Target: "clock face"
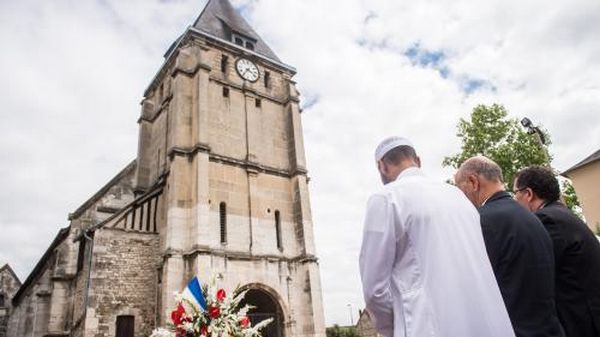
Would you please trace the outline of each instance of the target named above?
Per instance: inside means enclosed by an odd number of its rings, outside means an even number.
[[[253,62],[249,60],[244,58],[237,59],[236,68],[239,75],[246,80],[251,82],[255,82],[259,79],[260,75],[258,68]]]

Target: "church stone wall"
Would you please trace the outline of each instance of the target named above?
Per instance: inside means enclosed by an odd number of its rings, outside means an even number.
[[[52,284],[51,279],[53,271],[51,267],[54,263],[56,259],[52,258],[48,260],[43,272],[39,275],[33,286],[30,287],[21,297],[18,305],[14,307],[9,320],[8,329],[8,337],[19,337],[23,336],[42,337],[48,332],[47,327],[49,317],[50,303],[49,299],[52,289]]]
[[[93,266],[90,281],[90,286],[85,325],[85,337],[115,337],[116,321],[118,315],[133,315],[135,319],[135,337],[148,337],[155,326],[156,316],[156,309],[159,256],[158,251],[158,238],[156,234],[130,232],[121,230],[104,228],[97,231],[94,240]]]
[[[18,290],[20,286],[20,282],[13,273],[9,266],[6,265],[0,268],[0,293],[3,297],[3,303],[0,303],[0,337],[6,337],[7,333],[9,317],[11,313],[12,309],[12,305],[11,301],[13,297]]]
[[[255,125],[255,129],[252,133],[258,138],[256,142],[261,145],[255,150],[258,162],[262,163],[267,166],[286,170],[290,170],[290,130],[291,122],[287,111],[279,104],[274,103],[270,100],[262,99],[260,108],[255,108],[250,112],[256,114],[258,121]]]
[[[71,296],[73,300],[71,307],[73,319],[72,328],[73,336],[81,337],[85,328],[85,319],[89,281],[88,277],[90,272],[90,267],[89,260],[92,253],[92,243],[83,237],[76,243],[78,253],[80,249],[84,249],[82,265],[75,278],[72,284]],[[80,245],[85,245],[85,248],[80,248]]]
[[[232,88],[211,82],[209,90],[210,98],[209,103],[209,144],[213,153],[245,161],[247,152],[246,135],[245,108],[245,96],[239,91]],[[229,97],[223,97],[223,88],[229,90]]]
[[[43,258],[40,265],[36,266],[36,274],[32,275],[16,302],[13,312],[9,321],[8,336],[12,337],[29,336],[44,336],[48,334],[55,336],[68,335],[67,331],[71,328],[73,311],[73,290],[72,285],[76,280],[76,264],[77,254],[73,252],[77,249],[78,245],[73,242],[76,233],[69,229],[62,229]]]
[[[204,235],[209,237],[210,247],[220,247],[220,231],[219,206],[221,202],[225,202],[227,206],[227,230],[228,234],[227,249],[235,251],[248,251],[250,243],[250,219],[248,193],[249,195],[249,184],[253,183],[251,204],[252,210],[252,253],[257,254],[268,254],[295,257],[300,253],[299,244],[294,221],[294,208],[291,182],[288,178],[265,174],[258,174],[254,177],[249,178],[246,170],[238,167],[223,165],[219,163],[210,163],[209,185],[211,205],[208,226]],[[278,249],[275,225],[275,211],[280,212],[283,253]]]
[[[253,231],[256,243],[252,251],[257,254],[274,254],[292,258],[298,256],[301,252],[299,239],[296,232],[296,227],[294,215],[294,203],[293,188],[290,179],[273,175],[259,174],[256,179],[256,192],[253,196],[253,216],[256,220],[256,225]],[[275,212],[279,210],[280,218],[280,227],[281,233],[282,251],[278,250],[277,243],[275,220]]]
[[[221,202],[226,203],[227,223],[227,242],[226,246],[228,250],[237,251],[249,251],[250,243],[248,212],[248,187],[247,174],[245,170],[237,167],[223,165],[218,163],[210,163],[209,184],[210,211],[208,225],[209,227],[206,234],[209,235],[211,247],[220,247],[220,213],[219,211]]]

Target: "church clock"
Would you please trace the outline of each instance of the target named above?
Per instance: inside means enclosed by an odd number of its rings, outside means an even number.
[[[256,82],[259,78],[260,74],[257,66],[253,62],[249,60],[244,58],[239,58],[236,63],[236,69],[238,73],[242,78],[251,82]]]

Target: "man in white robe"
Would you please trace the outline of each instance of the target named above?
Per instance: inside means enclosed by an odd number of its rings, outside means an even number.
[[[386,337],[514,337],[514,333],[486,252],[478,213],[461,191],[451,185],[426,178],[420,170],[420,162],[411,143],[404,138],[392,137],[383,141],[376,150],[376,162],[385,186],[370,198],[367,208],[360,259],[360,268],[365,302],[378,332]]]

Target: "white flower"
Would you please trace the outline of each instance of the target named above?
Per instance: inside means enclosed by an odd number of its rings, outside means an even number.
[[[182,326],[186,331],[191,332],[194,330],[194,326],[192,322],[186,322],[182,324]]]
[[[150,337],[175,337],[175,334],[172,332],[166,329],[162,328],[156,328],[152,333]]]

